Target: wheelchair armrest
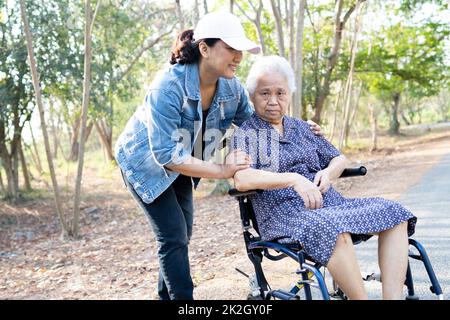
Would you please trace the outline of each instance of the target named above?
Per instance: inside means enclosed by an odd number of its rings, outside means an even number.
[[[348,168],[344,169],[343,173],[341,174],[340,178],[358,176],[362,176],[366,175],[367,171],[367,168],[363,166],[359,166],[361,167],[353,168]]]
[[[348,168],[344,169],[344,170],[340,177],[341,178],[347,177],[362,176],[366,175],[367,171],[366,167],[362,166],[354,168]],[[264,190],[256,189],[257,190],[240,191],[234,188],[227,191],[230,196],[238,197],[250,195],[254,194],[258,192],[262,192]]]
[[[255,194],[258,192],[262,192],[263,190],[258,189],[245,191],[240,191],[234,188],[228,191],[228,194],[231,196],[238,197],[250,195]]]

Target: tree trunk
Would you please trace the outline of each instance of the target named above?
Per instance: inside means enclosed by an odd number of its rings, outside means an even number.
[[[56,178],[51,152],[48,133],[45,119],[43,103],[42,102],[41,90],[39,82],[39,75],[36,66],[33,47],[32,37],[27,19],[25,5],[25,0],[20,0],[20,4],[21,16],[23,23],[26,37],[30,68],[31,70],[33,85],[35,93],[36,101],[39,111],[41,128],[42,130],[47,158],[49,166],[50,175],[52,180],[55,201],[57,213],[59,217],[63,232],[63,235],[67,234],[68,229],[62,209],[62,204],[60,198],[59,189]]]
[[[32,165],[36,168],[38,168],[37,161],[35,156],[30,146],[29,148],[28,146],[28,150],[30,154]],[[41,172],[38,173],[41,174]]]
[[[58,153],[58,133],[56,129],[56,127],[52,118],[51,123],[51,130],[53,138],[53,158],[56,159],[57,159]],[[53,118],[52,114],[51,117]]]
[[[19,187],[15,185],[15,182],[12,162],[11,158],[6,148],[3,148],[4,144],[0,145],[0,156],[3,167],[5,170],[6,177],[7,183],[6,194],[6,198],[9,200],[17,200],[18,196],[17,192],[18,188]]]
[[[295,63],[296,59],[295,52],[295,36],[294,17],[295,13],[294,6],[294,0],[289,0],[289,9],[287,12],[288,21],[289,35],[289,60],[291,64],[292,68],[296,69],[295,68],[296,64]]]
[[[280,56],[286,57],[286,54],[284,42],[284,37],[282,21],[280,9],[275,2],[275,0],[271,0],[270,2],[271,2],[272,11],[274,15],[275,19],[277,34],[278,46]]]
[[[33,150],[30,149],[30,151],[33,155],[33,151],[34,149],[34,154],[36,161],[36,167],[39,173],[42,174],[43,172],[42,164],[38,150],[31,123],[29,123],[29,126],[32,139],[33,146]]]
[[[0,193],[4,193],[2,194],[6,193],[5,190],[6,192],[5,186],[3,182],[2,171],[0,166]]]
[[[341,96],[343,89],[343,85],[341,80],[340,82],[340,88],[334,106],[334,117],[331,132],[330,137],[330,141],[333,141],[334,137],[335,130],[337,122],[338,114],[339,114],[338,110],[339,102],[341,98]]]
[[[91,72],[92,50],[91,46],[92,42],[92,32],[96,14],[98,10],[100,2],[99,0],[93,17],[92,15],[91,0],[85,0],[85,26],[84,45],[85,49],[84,62],[84,72],[83,93],[80,136],[78,164],[74,200],[74,210],[71,234],[71,237],[78,238],[79,228],[80,201],[81,199],[81,185],[84,161],[84,150],[86,135],[86,128],[88,109],[89,104],[90,84]]]
[[[74,122],[72,128],[73,126],[71,141],[71,146],[69,158],[70,161],[77,161],[78,159],[78,155],[79,145],[78,141],[80,125],[80,117],[77,116]]]
[[[229,7],[230,13],[232,13],[233,15],[234,11],[234,2],[235,2],[234,0],[230,0],[229,3]]]
[[[400,93],[394,93],[392,97],[393,98],[391,110],[391,116],[390,127],[388,133],[391,135],[398,135],[399,133],[400,124],[398,120],[398,111],[400,100]]]
[[[105,151],[107,156],[108,161],[115,161],[114,154],[112,147],[112,141],[108,135],[105,131],[105,128],[98,123],[98,121],[94,121],[94,124],[96,128],[99,135],[100,140]]]
[[[314,104],[315,110],[315,114],[312,120],[320,124],[321,119],[321,115],[325,100],[329,94],[330,91],[331,77],[338,60],[341,46],[342,37],[345,25],[352,13],[355,9],[356,5],[361,3],[366,0],[359,0],[349,8],[341,22],[341,16],[343,5],[344,0],[338,0],[336,4],[337,8],[335,20],[335,25],[334,42],[332,50],[330,54],[327,62],[327,66],[322,81],[322,85],[318,88],[316,95]]]
[[[22,170],[22,174],[23,174],[25,190],[27,191],[31,191],[31,189],[30,178],[26,161],[23,150],[23,145],[24,144],[20,143],[19,148],[19,153]]]
[[[19,187],[15,185],[14,172],[13,174],[12,166],[9,164],[5,164],[4,167],[7,179],[7,188],[6,199],[16,201],[18,197],[17,191]]]
[[[296,50],[295,53],[295,81],[297,90],[294,94],[294,101],[293,99],[294,106],[293,111],[293,116],[298,118],[302,118],[303,111],[302,102],[302,86],[303,64],[303,43],[304,23],[306,0],[300,0],[299,7],[297,22]]]
[[[180,0],[175,0],[177,11],[178,19],[180,26],[180,30],[185,30],[185,27],[184,20],[181,8]]]
[[[10,154],[12,166],[13,180],[13,185],[15,189],[14,192],[15,197],[13,198],[14,202],[18,202],[19,198],[19,152],[21,140],[21,133],[22,129],[20,125],[20,121],[19,110],[18,106],[14,109],[13,122],[13,138],[10,144]]]
[[[194,5],[194,11],[192,27],[195,28],[200,18],[199,5],[199,4],[198,0],[195,0]]]
[[[411,125],[411,121],[408,120],[404,113],[404,111],[401,111],[400,114],[402,118],[402,119],[405,123],[407,125]]]
[[[234,3],[237,7],[246,18],[254,24],[257,30],[259,40],[261,47],[261,54],[264,55],[266,51],[264,36],[263,35],[261,25],[261,16],[263,9],[263,4],[262,0],[259,0],[258,4],[259,2],[258,8],[255,7],[252,1],[249,1],[249,3],[253,9],[256,15],[254,19],[252,19],[242,7],[236,2]]]
[[[350,119],[352,106],[353,78],[354,66],[357,48],[359,31],[360,30],[361,22],[360,16],[361,10],[360,2],[357,2],[356,7],[355,28],[352,39],[351,44],[351,48],[350,67],[349,71],[346,85],[344,93],[344,115],[343,124],[339,141],[339,149],[342,149],[343,146],[346,146],[347,138],[349,133],[350,127]]]
[[[356,99],[352,109],[352,111],[349,122],[349,127],[353,125],[355,117],[359,108],[359,103],[361,95],[363,83],[361,82],[359,86],[358,90],[356,94]],[[347,130],[346,133],[344,141],[344,145],[347,146],[348,144],[348,138],[350,130]],[[356,122],[354,127],[357,128],[356,124]],[[357,133],[358,135],[358,140],[359,138],[359,133]]]
[[[372,104],[369,104],[370,118],[371,125],[372,137],[371,142],[372,140],[370,151],[371,153],[377,150],[377,116],[375,112],[375,109]]]

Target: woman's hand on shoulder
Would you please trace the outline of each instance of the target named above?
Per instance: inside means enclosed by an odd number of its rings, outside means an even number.
[[[307,120],[308,125],[309,124],[311,132],[312,130],[314,134],[318,136],[323,136],[323,131],[322,133],[321,128],[318,124],[311,120]]]
[[[295,178],[293,186],[294,190],[298,193],[303,200],[306,208],[311,209],[317,209],[323,207],[323,199],[322,195],[317,186],[306,178],[301,175],[297,174],[296,178]]]

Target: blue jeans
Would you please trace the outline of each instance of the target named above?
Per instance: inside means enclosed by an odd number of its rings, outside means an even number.
[[[125,177],[124,182],[134,198],[143,210],[153,229],[158,245],[159,270],[158,293],[161,300],[193,300],[193,284],[190,272],[188,253],[188,245],[192,234],[193,216],[193,197],[192,178],[183,175],[179,175],[172,185],[150,204],[144,203],[127,180]]]

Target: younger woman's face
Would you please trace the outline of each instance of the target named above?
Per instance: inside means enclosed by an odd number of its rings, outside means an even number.
[[[205,44],[201,45],[200,50],[202,57],[203,63],[206,63],[207,69],[211,71],[215,76],[222,77],[229,79],[234,77],[238,66],[242,59],[242,51],[235,50],[229,46],[221,40],[218,40],[213,46],[209,47]]]

